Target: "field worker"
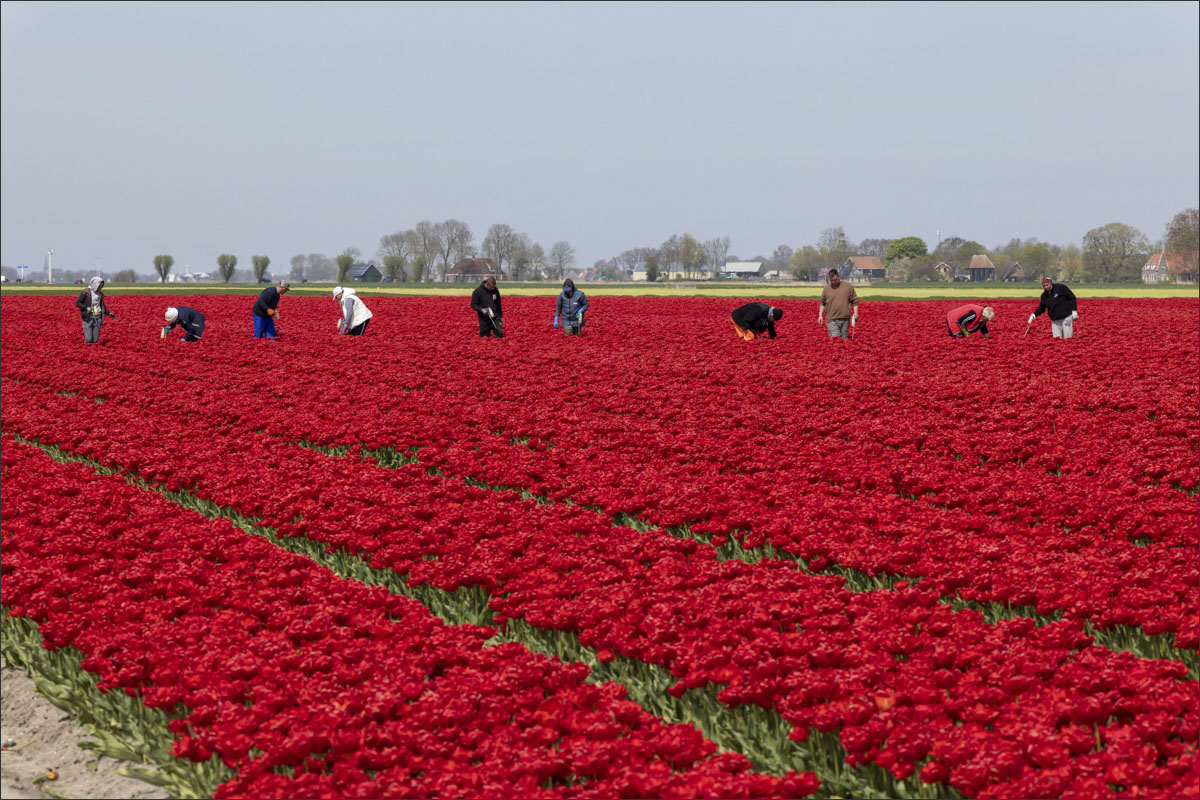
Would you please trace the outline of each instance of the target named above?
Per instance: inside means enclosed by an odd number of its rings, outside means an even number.
[[[489,276],[474,290],[471,298],[470,307],[478,313],[479,331],[480,337],[488,337],[494,334],[498,338],[503,338],[502,315],[500,294],[494,278]]]
[[[859,300],[852,286],[848,282],[842,281],[836,268],[828,271],[828,284],[822,289],[818,319],[818,324],[826,324],[829,338],[848,339],[851,329],[857,322]]]
[[[987,324],[994,319],[994,310],[990,307],[983,307],[973,304],[968,304],[953,309],[947,313],[946,320],[948,331],[952,338],[965,338],[976,332],[981,332],[984,338],[990,338]]]
[[[1078,318],[1076,297],[1066,285],[1053,283],[1049,277],[1043,277],[1042,282],[1043,290],[1038,308],[1029,316],[1027,331],[1037,317],[1045,311],[1051,321],[1053,338],[1070,339],[1073,333],[1073,321]]]
[[[732,319],[737,335],[747,341],[752,341],[766,333],[772,339],[777,338],[774,323],[782,318],[782,310],[761,302],[751,302],[735,309],[731,314]]]
[[[355,290],[351,288],[344,288],[339,286],[334,288],[332,296],[341,309],[342,317],[339,321],[338,330],[342,333],[353,336],[362,336],[369,321],[373,316],[364,303],[357,295]]]
[[[277,286],[270,286],[261,292],[253,306],[252,311],[254,326],[254,338],[272,340],[276,338],[275,322],[280,318],[277,308],[281,296],[290,290],[290,282],[282,279]]]
[[[562,290],[556,301],[556,311],[554,319],[554,327],[558,329],[561,317],[563,334],[576,335],[581,335],[584,322],[584,313],[589,308],[589,303],[584,292],[576,289],[573,280],[565,279]]]
[[[193,308],[184,306],[182,307],[168,307],[165,314],[165,320],[167,324],[162,330],[162,338],[166,338],[167,334],[177,325],[182,329],[185,335],[180,342],[194,342],[199,341],[203,333],[205,325],[205,316]]]
[[[93,277],[90,281],[87,288],[81,292],[75,303],[76,307],[80,310],[85,343],[98,343],[104,316],[115,318],[115,314],[107,309],[103,292],[104,280],[99,277]]]

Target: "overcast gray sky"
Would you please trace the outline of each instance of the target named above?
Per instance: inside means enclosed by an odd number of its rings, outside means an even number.
[[[1200,198],[1200,4],[1187,3],[628,3],[2,3],[0,262],[39,268],[51,246],[56,268],[153,271],[152,256],[170,252],[180,268],[212,271],[218,254],[269,255],[278,269],[300,252],[334,255],[350,245],[373,257],[380,238],[426,220],[462,219],[481,241],[491,223],[506,223],[544,245],[569,240],[581,266],[688,231],[700,240],[727,235],[740,258],[815,242],[822,229],[842,224],[849,238],[956,235],[994,246],[1016,236],[1066,244],[1111,221],[1130,223],[1157,240],[1172,216]]]

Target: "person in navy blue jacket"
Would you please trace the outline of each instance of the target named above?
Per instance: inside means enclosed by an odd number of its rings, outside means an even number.
[[[556,301],[556,311],[554,319],[554,327],[558,329],[561,319],[563,333],[571,335],[581,335],[584,322],[584,314],[590,306],[585,293],[575,287],[573,280],[565,279],[562,290]]]
[[[275,340],[276,334],[275,322],[279,317],[277,307],[281,296],[290,290],[290,282],[286,280],[279,281],[278,287],[272,286],[262,291],[253,306],[252,311],[254,326],[254,338],[260,339]]]
[[[165,314],[165,320],[167,324],[162,330],[162,338],[166,338],[167,334],[178,325],[185,334],[180,342],[194,342],[199,341],[204,331],[205,323],[205,316],[193,308],[185,307],[168,307]]]

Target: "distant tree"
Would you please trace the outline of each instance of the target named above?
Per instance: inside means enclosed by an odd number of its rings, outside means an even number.
[[[887,248],[892,240],[879,238],[869,238],[861,241],[858,246],[857,251],[857,255],[868,256],[874,256],[883,259],[886,254]]]
[[[819,250],[811,245],[807,245],[794,251],[789,262],[789,268],[792,274],[797,280],[812,281],[817,279],[821,266],[821,255]]]
[[[907,257],[908,261],[905,272],[905,280],[911,282],[937,280],[939,277],[935,269],[936,265],[941,260],[931,257],[928,253]]]
[[[505,273],[504,266],[507,262],[509,266],[508,272],[512,273],[512,260],[514,252],[518,245],[518,236],[508,224],[493,224],[489,229],[482,243],[482,248],[484,256],[491,259],[501,273]]]
[[[705,241],[703,246],[706,257],[706,263],[714,274],[718,272],[720,266],[726,263],[727,258],[730,248],[731,242],[729,236],[712,238]]]
[[[435,280],[436,276],[434,268],[441,246],[441,234],[439,226],[427,220],[423,220],[415,225],[412,231],[410,250],[414,255],[423,257],[423,279]]]
[[[645,262],[646,281],[652,283],[657,282],[660,274],[660,268],[656,257],[652,256]]]
[[[290,266],[289,279],[296,281],[302,281],[305,277],[304,272],[306,261],[306,256],[297,254],[290,259]]]
[[[1016,259],[1021,265],[1026,276],[1032,280],[1051,273],[1054,269],[1057,260],[1052,248],[1048,243],[1032,241],[1023,245],[1015,254]]]
[[[824,229],[818,239],[817,247],[824,252],[824,266],[831,268],[841,266],[847,259],[853,255],[856,249],[854,243],[848,239],[841,225],[835,227]]]
[[[1168,268],[1177,278],[1183,275],[1197,275],[1200,258],[1200,211],[1194,207],[1178,213],[1166,227],[1164,248],[1168,253]]]
[[[394,255],[384,255],[382,261],[384,267],[383,274],[391,279],[393,282],[405,280],[405,260],[402,256]]]
[[[790,270],[790,264],[793,253],[793,248],[785,244],[781,244],[774,249],[770,262],[770,269],[775,270],[782,274]]]
[[[161,282],[165,283],[174,261],[173,257],[169,255],[156,255],[153,260],[154,265],[156,272],[159,276]]]
[[[657,255],[657,260],[661,269],[665,267],[668,275],[673,265],[680,264],[680,257],[681,241],[679,235],[673,235],[658,248]]]
[[[412,265],[412,276],[414,282],[421,282],[424,278],[426,273],[427,267],[426,257],[423,255],[418,255],[413,258]]]
[[[692,277],[704,266],[706,256],[704,248],[697,239],[689,233],[684,233],[680,243],[680,262],[683,267],[685,275]]]
[[[113,283],[136,283],[138,279],[137,273],[131,269],[119,271],[113,275]]]
[[[1089,231],[1084,235],[1082,245],[1083,264],[1087,280],[1107,282],[1133,279],[1138,277],[1143,262],[1142,258],[1148,254],[1149,244],[1143,233],[1135,227],[1115,222]]]
[[[351,252],[355,248],[348,248],[336,257],[337,273],[336,279],[339,284],[344,283],[347,275],[354,264],[357,256],[355,252]]]
[[[434,226],[437,240],[438,252],[442,262],[442,277],[458,260],[474,255],[473,236],[467,223],[454,219],[450,219]]]
[[[885,263],[890,263],[893,259],[906,257],[915,259],[928,254],[927,246],[923,240],[918,237],[912,236],[894,240],[889,244],[884,257]]]
[[[256,282],[261,282],[265,277],[267,269],[270,263],[269,257],[255,254],[252,258],[252,271]]]
[[[1084,262],[1081,251],[1078,245],[1071,243],[1062,249],[1055,265],[1041,276],[1036,277],[1048,277],[1062,281],[1082,282],[1085,278]]]
[[[889,281],[904,281],[908,279],[909,272],[911,268],[912,259],[908,257],[894,259],[886,264],[886,276]]]
[[[307,264],[305,272],[309,280],[328,280],[334,277],[335,271],[335,264],[333,260],[321,253],[313,253],[307,255],[306,262]]]
[[[574,267],[576,255],[575,249],[566,241],[560,241],[552,245],[549,256],[549,265],[553,271],[557,274],[558,280],[563,280],[566,270]]]
[[[225,283],[229,283],[233,276],[236,270],[237,259],[236,255],[222,254],[217,257],[218,270]]]

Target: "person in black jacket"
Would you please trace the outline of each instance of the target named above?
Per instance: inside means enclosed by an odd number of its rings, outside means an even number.
[[[162,338],[166,338],[167,334],[177,325],[182,329],[185,335],[180,342],[194,342],[199,341],[203,333],[205,325],[205,316],[191,307],[168,307],[165,314],[165,320],[167,324],[162,330]]]
[[[1029,316],[1028,325],[1032,325],[1037,316],[1045,311],[1051,322],[1053,338],[1070,339],[1073,333],[1073,321],[1078,318],[1076,297],[1066,285],[1053,283],[1049,277],[1043,277],[1042,282],[1043,290],[1038,308]]]
[[[498,338],[503,338],[502,312],[500,295],[494,277],[488,276],[472,293],[470,307],[477,312],[479,325],[479,336],[488,337],[494,334]]]
[[[275,322],[279,317],[277,309],[280,297],[290,291],[290,282],[286,280],[279,281],[278,287],[272,286],[262,291],[253,306],[252,311],[254,326],[254,338],[261,339],[274,340],[276,336]]]
[[[116,314],[107,309],[103,293],[104,281],[101,277],[93,277],[90,281],[87,289],[83,290],[77,299],[75,305],[80,310],[84,335],[86,343],[98,343],[99,336],[104,316],[115,318]]]
[[[735,309],[731,314],[735,330],[738,336],[746,341],[752,341],[766,333],[772,339],[776,338],[774,323],[782,318],[782,310],[761,302],[751,302]]]

